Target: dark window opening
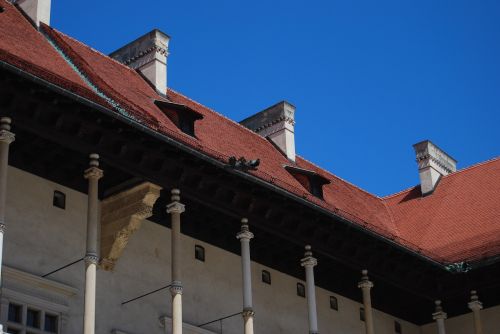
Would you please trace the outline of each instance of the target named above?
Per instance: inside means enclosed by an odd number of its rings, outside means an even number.
[[[402,334],[402,328],[401,324],[397,321],[394,322],[395,332],[397,334]]]
[[[54,191],[53,198],[53,206],[63,209],[65,209],[66,201],[66,195],[63,193],[59,191]]]
[[[15,329],[8,327],[7,329],[7,333],[12,334],[21,334],[21,331],[17,329]]]
[[[203,118],[203,115],[196,111],[184,105],[165,101],[156,100],[155,103],[163,112],[182,132],[187,134],[195,138],[195,122]]]
[[[305,286],[301,283],[297,283],[297,296],[304,297],[306,296],[305,290]]]
[[[46,314],[45,315],[44,331],[52,333],[57,333],[58,321],[58,317],[54,315]]]
[[[28,327],[35,328],[40,328],[40,311],[29,309],[27,310],[27,315],[26,324]]]
[[[330,308],[334,310],[338,310],[338,301],[336,297],[332,296],[330,296]]]
[[[360,320],[364,322],[365,320],[365,310],[362,306],[360,309]]]
[[[267,284],[271,284],[271,275],[269,271],[263,270],[262,273],[262,282]]]
[[[199,260],[200,261],[205,262],[205,251],[204,247],[197,245],[195,245],[195,259]]]
[[[314,171],[304,169],[294,166],[285,166],[286,170],[291,173],[294,178],[305,188],[314,196],[318,198],[323,199],[323,185],[331,183],[331,182]]]
[[[10,303],[9,305],[8,316],[8,321],[17,323],[21,323],[22,321],[22,306],[20,305]]]
[[[1,7],[0,5],[0,13],[3,13],[5,11],[4,7]]]

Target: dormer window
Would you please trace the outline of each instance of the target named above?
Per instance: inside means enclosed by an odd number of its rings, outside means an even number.
[[[195,122],[203,118],[203,115],[192,109],[184,105],[161,100],[156,100],[155,103],[162,111],[182,132],[191,136],[195,138]]]
[[[284,168],[293,175],[296,180],[303,185],[312,195],[318,198],[323,199],[323,185],[331,183],[330,181],[317,173],[316,172],[300,168],[295,166],[290,166],[288,165]]]

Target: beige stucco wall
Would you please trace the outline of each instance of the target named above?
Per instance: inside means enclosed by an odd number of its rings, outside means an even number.
[[[447,319],[445,323],[447,333],[456,334],[474,334],[474,329],[473,318],[471,313],[460,316]],[[481,316],[484,334],[500,334],[500,306],[490,307],[481,311]],[[432,323],[422,326],[422,334],[435,334],[437,331],[435,324]]]
[[[37,275],[42,275],[77,259],[83,257],[85,251],[86,209],[86,195],[74,191],[14,168],[9,168],[7,226],[4,261],[6,265]],[[98,271],[96,333],[110,333],[113,329],[132,334],[145,334],[164,333],[157,320],[163,315],[170,315],[170,292],[166,290],[122,306],[122,302],[168,284],[170,280],[170,230],[146,220],[138,232],[134,234],[113,272]],[[240,311],[242,302],[240,257],[236,255],[188,237],[182,236],[184,296],[184,320],[193,326]],[[255,331],[260,334],[308,333],[306,299],[296,296],[296,279],[256,263],[252,263],[254,307],[256,312]],[[321,333],[364,334],[364,325],[359,319],[359,303],[318,288],[317,292],[319,328]],[[63,325],[63,333],[81,333],[83,305],[83,272],[84,266],[81,262],[51,276],[51,280],[63,283],[78,290],[75,296],[62,296],[48,293],[43,296],[46,300],[67,304],[69,310]],[[375,310],[375,328],[377,333],[394,333],[394,317]],[[242,333],[242,320],[240,315],[223,321],[223,333]],[[66,193],[66,211],[52,206],[52,196],[54,189]],[[204,245],[206,252],[206,262],[194,260],[194,244]],[[404,334],[420,334],[420,328],[401,320]],[[272,273],[272,286],[260,282],[261,272],[264,268]],[[329,295],[336,295],[339,303],[339,311],[330,310]],[[204,328],[219,333],[219,323]],[[186,334],[207,333],[186,328]],[[425,326],[423,334],[432,333],[432,326]],[[450,331],[455,334],[470,333],[466,331]],[[6,281],[6,287],[13,286],[12,282]],[[39,293],[27,288],[29,293]]]

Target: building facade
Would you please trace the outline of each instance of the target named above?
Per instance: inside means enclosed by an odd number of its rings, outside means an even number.
[[[498,283],[500,244],[500,162],[498,158],[458,171],[455,160],[431,141],[414,144],[421,184],[383,199],[368,193],[305,160],[295,153],[295,107],[285,100],[237,123],[167,87],[168,36],[157,29],[106,56],[50,27],[50,0],[4,1],[0,0],[0,217],[3,241],[0,318],[4,333],[176,333],[334,333],[459,334],[500,333],[500,287]]]

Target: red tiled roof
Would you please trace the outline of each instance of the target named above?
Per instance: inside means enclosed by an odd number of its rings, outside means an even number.
[[[47,81],[55,84],[70,91],[100,104],[107,105],[102,99],[93,92],[89,88],[77,74],[49,43],[43,35],[36,30],[34,26],[30,23],[16,7],[6,0],[0,0],[0,4],[5,10],[0,15],[0,60]]]
[[[436,254],[450,262],[455,262],[478,259],[500,254],[500,157],[459,171],[442,178],[434,192],[422,198],[419,185],[394,195],[384,198],[399,232],[400,238],[411,241],[425,251],[432,254]]]
[[[261,158],[261,163],[258,170],[249,172],[255,176],[379,234],[438,261],[448,263],[487,257],[500,254],[500,158],[444,177],[433,194],[422,198],[418,186],[391,196],[380,198],[351,184],[298,156],[296,161],[297,167],[313,171],[330,181],[323,189],[324,201],[313,196],[283,167],[291,162],[267,140],[237,123],[171,89],[167,93],[168,99],[176,103],[185,105],[203,115],[203,119],[196,122],[196,138],[183,134],[155,104],[154,100],[164,100],[137,72],[89,47],[47,26],[42,26],[42,30],[94,86],[90,89],[88,85],[56,50],[48,43],[47,39],[30,24],[14,6],[4,0],[0,0],[6,9],[0,19],[0,60],[22,69],[41,78],[101,104],[136,120],[152,129],[192,147],[220,161],[227,162],[230,156],[243,156],[248,159]],[[97,89],[112,100],[112,104],[99,97],[92,89]]]

